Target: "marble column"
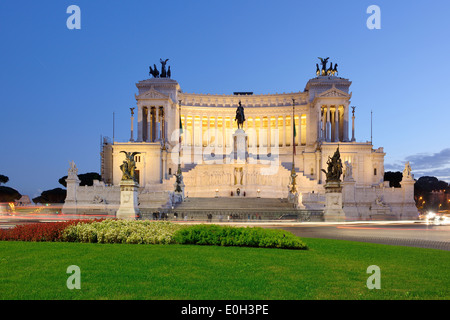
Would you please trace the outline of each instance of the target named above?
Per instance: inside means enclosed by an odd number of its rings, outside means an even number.
[[[355,141],[355,117],[353,112],[352,119],[352,138],[351,140],[352,142]]]
[[[133,142],[134,142],[134,117],[132,113],[131,118],[131,132],[130,141]]]
[[[334,142],[338,142],[339,140],[339,110],[338,106],[336,106],[334,122],[335,129],[334,136]]]
[[[207,125],[206,132],[207,140],[207,144],[205,145],[210,146],[211,135],[210,132],[210,117],[208,114],[207,119]]]
[[[218,145],[218,118],[219,117],[215,116],[215,124],[214,141],[214,146],[217,147]]]
[[[184,115],[184,125],[183,136],[184,134],[183,145],[186,146],[187,146],[187,138],[188,136],[187,131],[188,133],[187,126],[187,117],[188,116]]]
[[[275,117],[275,137],[278,137],[275,142],[276,142],[276,143],[275,147],[279,147],[280,138],[279,133],[279,117],[277,114]]]
[[[326,141],[329,142],[331,141],[331,118],[330,120],[331,116],[331,112],[329,104],[327,107],[326,114]]]
[[[302,124],[301,126],[302,118],[302,114],[299,114],[298,117],[299,117],[299,121],[297,133],[298,141],[298,146],[301,146],[302,145],[301,141],[302,143]]]
[[[147,107],[147,129],[146,127],[147,133],[147,139],[144,140],[147,140],[145,141],[152,142],[151,133],[152,114],[152,109],[151,107]]]
[[[191,114],[192,121],[191,122],[191,133],[192,131],[191,138],[191,162],[194,163],[195,153],[195,115],[193,114]]]
[[[160,122],[161,120],[159,112],[159,107],[155,107],[156,121],[155,125],[156,129],[154,141],[159,141],[159,140],[161,136],[161,124]]]
[[[343,140],[344,142],[348,142],[349,140],[348,133],[349,135],[348,121],[349,117],[348,110],[348,105],[344,105],[344,109],[343,126]]]
[[[226,135],[225,118],[223,114],[222,116],[222,148],[223,160],[225,164],[225,160],[226,161],[224,157],[226,153]]]
[[[263,118],[261,115],[260,120],[259,137],[259,146],[261,149],[264,145],[264,142],[262,138],[263,128]]]
[[[327,115],[326,113],[326,109],[325,105],[322,109],[322,139],[320,140],[325,141],[326,141],[326,119]]]
[[[322,126],[323,122],[321,116],[321,111],[320,108],[317,114],[317,141],[322,141]]]

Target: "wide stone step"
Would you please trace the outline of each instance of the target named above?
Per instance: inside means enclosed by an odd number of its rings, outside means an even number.
[[[293,210],[293,204],[288,202],[287,199],[259,198],[231,197],[223,197],[221,198],[186,198],[184,202],[179,204],[176,206],[177,210],[193,209],[197,210],[202,209],[226,210],[239,209],[268,210]]]

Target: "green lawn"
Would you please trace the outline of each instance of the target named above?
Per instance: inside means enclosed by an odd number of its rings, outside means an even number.
[[[296,299],[450,299],[450,279],[448,269],[450,262],[450,252],[435,250],[333,240],[305,238],[309,250],[297,250],[181,245],[143,245],[62,243],[0,242],[0,299],[186,299],[239,300],[268,299],[273,300]],[[65,272],[69,265],[78,265],[81,270],[81,289],[69,290],[65,283],[70,275]],[[366,271],[369,265],[378,265],[381,270],[381,290],[366,288],[366,280],[370,275]]]

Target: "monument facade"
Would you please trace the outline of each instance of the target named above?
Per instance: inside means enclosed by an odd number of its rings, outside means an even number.
[[[97,183],[95,193],[111,205],[119,205],[112,195],[119,192],[122,176],[120,166],[124,159],[124,152],[139,152],[134,157],[140,209],[163,207],[171,207],[186,196],[209,198],[238,196],[255,198],[288,198],[294,178],[297,203],[296,207],[302,210],[324,210],[326,203],[327,161],[338,148],[343,166],[341,180],[342,208],[347,219],[370,219],[383,216],[394,219],[416,219],[418,214],[414,204],[412,175],[405,176],[401,188],[390,188],[388,182],[384,182],[384,152],[382,147],[375,148],[370,142],[356,142],[354,125],[355,108],[351,106],[351,80],[337,76],[337,64],[327,66],[328,59],[320,58],[322,69],[316,64],[316,76],[308,80],[302,91],[287,93],[255,94],[248,92],[238,92],[231,94],[187,93],[182,91],[181,86],[166,69],[167,59],[161,59],[161,73],[154,64],[150,69],[150,78],[137,82],[136,104],[131,111],[132,115],[131,137],[129,141],[117,142],[104,137],[101,155],[102,162],[101,173],[103,181]],[[80,187],[69,194],[76,197],[71,203],[90,203],[92,194]],[[349,129],[350,111],[352,121]],[[174,187],[179,189],[175,195]]]

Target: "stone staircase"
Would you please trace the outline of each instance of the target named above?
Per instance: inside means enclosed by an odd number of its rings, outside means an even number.
[[[287,199],[267,198],[259,198],[239,197],[202,198],[186,198],[184,202],[177,204],[172,212],[177,212],[179,219],[185,216],[190,220],[206,220],[208,214],[213,214],[213,220],[220,220],[227,221],[229,215],[236,217],[232,220],[274,220],[285,214],[296,214],[298,215],[307,214],[314,218],[310,220],[320,221],[322,216],[322,212],[315,210],[299,210],[294,208],[292,203],[288,203]]]
[[[281,166],[290,172],[291,172],[292,166],[292,162],[281,162]],[[314,181],[315,180],[308,177],[302,172],[301,173],[298,167],[295,167],[295,171],[296,173],[301,175],[310,181]]]
[[[195,168],[197,164],[195,163],[187,163],[182,165],[181,170],[184,173],[186,173],[190,171]]]

